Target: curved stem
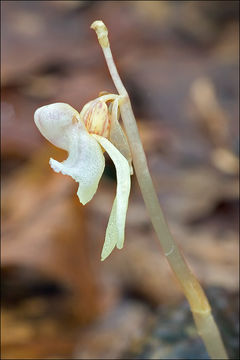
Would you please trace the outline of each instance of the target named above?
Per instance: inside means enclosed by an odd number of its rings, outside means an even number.
[[[108,38],[108,32],[106,27],[102,21],[95,21],[91,26],[96,32],[105,57],[111,75],[114,83],[120,95],[124,96],[124,100],[120,106],[120,109],[122,118],[132,154],[134,167],[137,178],[143,197],[144,201],[153,225],[166,257],[187,299],[188,299],[198,332],[202,339],[212,359],[228,359],[219,331],[211,313],[211,308],[203,289],[185,261],[183,256],[171,234],[159,203],[158,197],[149,171],[145,154],[140,137],[128,94],[120,78],[114,62],[112,56]]]

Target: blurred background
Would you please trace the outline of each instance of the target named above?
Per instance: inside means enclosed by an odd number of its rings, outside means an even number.
[[[61,359],[174,359],[208,359],[207,354],[195,330],[189,309],[164,257],[147,215],[135,176],[132,177],[132,187],[127,218],[125,246],[121,251],[116,250],[104,263],[99,262],[106,227],[116,189],[115,169],[109,158],[98,191],[92,200],[85,208],[79,203],[76,193],[77,185],[71,178],[52,172],[48,163],[50,156],[60,161],[66,158],[66,153],[55,148],[42,137],[33,122],[34,111],[40,106],[55,102],[67,102],[79,111],[85,103],[97,97],[100,91],[116,92],[110,77],[95,34],[89,27],[95,19],[102,19],[109,28],[112,51],[123,81],[129,92],[156,189],[173,234],[193,270],[206,290],[231,358],[239,358],[238,331],[238,267],[239,127],[238,81],[239,71],[238,54],[239,32],[238,1],[2,1],[2,57],[1,149],[2,171],[2,249],[1,253],[2,287],[2,358],[9,359]]]

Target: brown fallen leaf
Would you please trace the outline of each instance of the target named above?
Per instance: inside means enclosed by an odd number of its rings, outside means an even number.
[[[90,264],[90,256],[88,246],[88,235],[86,231],[85,218],[87,209],[80,205],[76,195],[76,185],[69,177],[54,173],[48,163],[50,152],[59,159],[60,150],[54,150],[48,146],[44,150],[34,155],[31,162],[11,177],[2,189],[2,267],[18,266],[39,271],[44,276],[57,282],[70,291],[71,295],[68,304],[74,317],[80,321],[87,321],[95,316],[98,306],[98,300],[96,286],[97,281]]]

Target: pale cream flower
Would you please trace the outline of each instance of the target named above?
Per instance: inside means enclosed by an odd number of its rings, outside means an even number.
[[[80,114],[73,108],[69,105],[64,103],[56,103],[44,106],[36,110],[34,116],[34,120],[36,125],[44,137],[56,146],[68,151],[68,158],[61,163],[51,158],[50,165],[55,172],[60,172],[65,175],[70,175],[75,181],[79,183],[77,194],[81,203],[84,205],[91,200],[97,189],[99,181],[103,173],[105,165],[105,159],[103,155],[104,150],[109,154],[116,168],[117,180],[117,190],[106,232],[105,240],[101,256],[102,261],[109,256],[115,246],[120,249],[123,247],[126,215],[130,190],[130,175],[132,174],[131,155],[127,139],[118,121],[119,113],[119,103],[121,99],[120,95],[108,94],[91,101],[84,106]]]

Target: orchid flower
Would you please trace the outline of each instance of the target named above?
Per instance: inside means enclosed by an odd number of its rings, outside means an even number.
[[[54,145],[68,152],[68,158],[61,163],[51,158],[50,165],[55,172],[71,176],[79,185],[77,193],[80,202],[84,205],[90,201],[97,190],[99,181],[103,173],[105,165],[104,150],[108,153],[116,168],[117,182],[117,189],[106,232],[105,240],[101,255],[101,260],[106,259],[116,246],[120,250],[123,246],[126,215],[130,190],[130,176],[133,172],[131,154],[126,136],[119,123],[119,105],[122,99],[120,95],[108,94],[99,97],[87,103],[79,114],[76,110],[66,103],[56,103],[40,107],[34,114],[34,119],[35,123],[42,135]]]

